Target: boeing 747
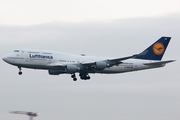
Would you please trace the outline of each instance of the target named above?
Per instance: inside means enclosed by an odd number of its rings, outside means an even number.
[[[49,74],[52,75],[66,74],[70,74],[74,81],[78,80],[76,79],[76,73],[79,73],[79,75],[82,80],[86,80],[90,79],[89,73],[94,73],[109,74],[120,73],[129,72],[133,71],[149,69],[163,67],[168,63],[175,61],[176,60],[173,60],[161,61],[162,58],[168,45],[171,38],[172,37],[162,37],[154,43],[149,47],[141,53],[130,56],[118,58],[97,57],[93,56],[87,56],[83,54],[81,55],[77,55],[66,53],[54,51],[43,50],[21,49],[17,49],[2,58],[4,61],[19,68],[19,75],[23,75],[22,74],[21,68],[40,69],[48,70]]]

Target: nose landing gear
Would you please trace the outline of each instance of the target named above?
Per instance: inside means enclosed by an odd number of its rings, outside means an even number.
[[[18,67],[19,69],[19,73],[17,74],[22,75],[21,68],[22,67]]]

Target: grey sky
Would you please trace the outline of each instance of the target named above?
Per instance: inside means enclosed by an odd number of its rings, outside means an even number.
[[[162,60],[169,60],[174,59],[178,61],[168,64],[163,68],[120,74],[111,75],[91,74],[91,80],[87,81],[78,80],[77,82],[73,82],[69,75],[50,76],[47,71],[28,69],[23,69],[23,75],[19,77],[17,68],[6,63],[0,60],[0,119],[5,120],[23,120],[28,119],[27,116],[11,114],[7,113],[11,110],[19,110],[39,112],[41,114],[34,120],[122,120],[180,120],[180,57],[179,53],[180,49],[180,36],[179,32],[180,28],[180,13],[177,9],[175,12],[167,12],[160,14],[154,14],[148,17],[140,14],[140,18],[137,13],[135,18],[123,17],[108,19],[108,22],[98,19],[95,15],[92,21],[87,18],[81,19],[76,22],[76,20],[67,22],[54,19],[53,20],[38,22],[42,19],[38,19],[34,22],[30,21],[26,23],[11,22],[9,23],[1,22],[0,30],[0,58],[17,48],[43,49],[50,50],[54,50],[78,54],[84,53],[88,55],[92,55],[110,57],[122,57],[142,52],[146,48],[162,36],[170,36],[172,38],[165,54]],[[13,18],[12,14],[6,16]],[[162,2],[160,0],[156,3]],[[17,15],[21,13],[22,12],[18,12]],[[67,13],[70,17],[72,15]],[[37,5],[40,4],[39,0]]]
[[[19,0],[1,0],[0,9],[0,13],[1,17],[0,24],[10,25],[28,25],[45,23],[54,22],[72,22],[95,21],[101,21],[106,22],[110,20],[118,19],[123,18],[146,17],[159,16],[176,13],[180,12],[180,1],[178,0],[122,0],[50,0],[52,1],[46,0],[33,0],[29,1]]]

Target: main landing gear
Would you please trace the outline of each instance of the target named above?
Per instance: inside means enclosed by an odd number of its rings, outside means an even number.
[[[22,67],[18,67],[19,69],[19,73],[17,74],[22,75],[21,68]]]
[[[77,80],[75,73],[70,76],[72,77],[74,81],[78,81]]]
[[[80,73],[79,75],[82,80],[89,80],[90,78],[90,76],[86,73]]]
[[[90,76],[86,73],[80,73],[79,75],[82,80],[89,80],[90,78]],[[74,81],[78,81],[77,80],[75,73],[74,73],[70,76],[72,77]]]

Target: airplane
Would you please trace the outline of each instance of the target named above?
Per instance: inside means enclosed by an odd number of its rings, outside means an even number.
[[[111,74],[129,72],[135,71],[156,68],[163,67],[168,63],[176,61],[174,60],[161,61],[162,58],[165,52],[171,38],[172,37],[162,37],[159,39],[154,43],[142,52],[139,54],[137,54],[125,57],[117,58],[98,57],[94,56],[87,56],[84,54],[78,55],[67,53],[55,51],[42,50],[26,49],[17,49],[13,51],[13,52],[9,54],[4,56],[2,59],[6,62],[19,68],[19,75],[23,75],[22,74],[21,68],[39,69],[48,70],[49,75],[70,74],[74,81],[77,81],[76,74],[77,73],[79,73],[80,79],[85,80],[89,80],[90,78],[89,74],[101,73],[102,74]]]
[[[39,115],[38,113],[32,112],[18,111],[11,111],[10,113],[16,114],[20,114],[27,115],[30,117],[30,120],[33,120],[33,117],[35,117]]]

